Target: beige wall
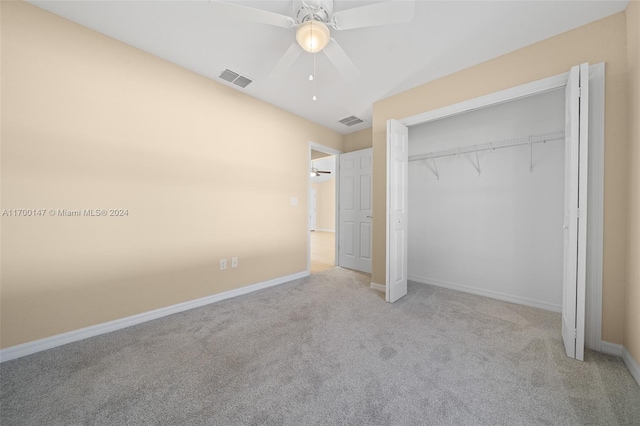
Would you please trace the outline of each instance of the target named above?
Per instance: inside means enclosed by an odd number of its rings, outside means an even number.
[[[2,348],[303,271],[307,269],[308,141],[343,150],[343,137],[339,134],[157,58],[22,2],[2,2],[2,165],[2,209],[128,209],[128,217],[2,217],[1,344]],[[220,272],[218,260],[237,256],[241,267]],[[300,199],[297,206],[290,205],[291,196]]]
[[[547,77],[567,72],[571,66],[584,62],[596,63],[606,61],[605,198],[603,312],[603,340],[621,344],[623,339],[627,204],[627,72],[625,14],[620,13],[532,45],[375,103],[373,121],[374,173],[374,195],[373,282],[383,284],[385,280],[385,239],[386,121],[391,118],[400,119]]]
[[[311,160],[314,160],[326,157],[332,155],[320,151],[312,150],[311,151]]]
[[[328,180],[320,183],[313,183],[312,186],[316,191],[316,201],[317,207],[316,226],[317,230],[335,231],[335,190],[336,182],[334,177]]]
[[[629,168],[630,177],[629,192],[629,231],[628,274],[624,344],[636,361],[640,363],[640,2],[632,1],[626,10],[627,22],[627,44],[629,75],[629,139],[630,143]]]
[[[372,147],[372,128],[367,128],[344,136],[344,152],[351,152]]]

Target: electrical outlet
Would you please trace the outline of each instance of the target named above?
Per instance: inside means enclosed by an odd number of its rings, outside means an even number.
[[[220,259],[220,270],[225,270],[227,267],[227,260],[225,259]]]
[[[231,267],[233,268],[237,268],[238,266],[238,259],[237,257],[233,257],[231,261]]]

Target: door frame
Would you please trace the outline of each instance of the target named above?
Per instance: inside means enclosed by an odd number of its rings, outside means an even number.
[[[313,216],[313,221],[309,220],[309,230],[317,231],[317,190],[314,188],[309,188],[309,195],[310,196],[309,203],[309,216],[310,220]]]
[[[587,225],[588,233],[587,256],[585,330],[585,346],[593,350],[602,351],[602,303],[604,188],[604,125],[605,95],[605,63],[589,65],[590,98],[589,111],[588,207]],[[568,80],[568,72],[532,82],[430,111],[397,120],[408,128],[477,109],[495,105],[565,87]],[[386,242],[388,253],[390,243],[388,238]]]
[[[311,151],[313,150],[322,152],[335,156],[335,235],[339,235],[339,185],[338,185],[340,173],[339,166],[339,157],[343,152],[333,148],[319,144],[315,142],[309,141],[308,152],[308,170],[311,166]],[[309,200],[307,200],[306,214],[307,220],[307,270],[310,274],[311,268],[311,245],[309,215]],[[333,263],[336,267],[339,254],[339,248],[338,239],[336,236],[335,241],[335,255]],[[307,197],[309,196],[312,184],[310,174],[307,172]]]

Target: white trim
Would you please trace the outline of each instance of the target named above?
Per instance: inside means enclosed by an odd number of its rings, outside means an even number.
[[[390,286],[391,282],[390,277],[390,256],[391,250],[390,227],[391,214],[390,207],[391,203],[390,196],[390,176],[389,167],[390,145],[391,140],[390,135],[390,126],[391,120],[387,120],[386,125],[386,131],[385,154],[386,158],[385,169],[385,239],[386,245],[385,252],[385,299],[388,303],[390,299]],[[407,144],[410,142],[407,139]]]
[[[640,364],[634,359],[629,351],[623,346],[622,349],[622,358],[625,363],[631,374],[640,386]]]
[[[562,74],[539,80],[472,99],[437,109],[425,112],[399,120],[403,124],[408,127],[417,125],[447,117],[490,106],[545,92],[566,86],[569,73]]]
[[[386,286],[384,285],[371,282],[370,287],[371,289],[384,293],[386,292]]]
[[[523,305],[546,310],[556,312],[561,312],[562,307],[561,304],[555,304],[528,298],[512,295],[505,293],[482,289],[467,286],[455,283],[447,282],[439,280],[413,276],[409,276],[409,280],[417,283],[430,285],[473,294],[504,301]]]
[[[621,357],[628,369],[631,374],[640,386],[640,364],[636,361],[628,350],[623,345],[611,343],[603,340],[601,342],[601,352],[607,354],[619,357]]]
[[[343,153],[342,151],[314,142],[310,141],[309,144],[309,148],[318,151],[322,152],[336,156],[338,156]]]
[[[6,348],[0,350],[0,363],[18,358],[63,345],[125,328],[188,310],[253,292],[309,276],[308,270],[228,291],[162,308],[88,327]]]
[[[601,351],[602,353],[616,356],[620,357],[622,356],[623,346],[619,344],[616,344],[605,341],[601,341]]]
[[[601,348],[602,312],[603,237],[604,197],[604,163],[605,63],[599,63],[589,66],[590,87],[591,85],[589,116],[589,147],[588,218],[587,269],[585,328],[585,346],[599,352]],[[425,112],[399,120],[404,125],[413,126],[474,110],[565,87],[567,83],[569,72],[554,76],[433,110]],[[386,241],[387,259],[386,271],[388,275],[389,269],[388,260],[389,240],[387,231]]]
[[[309,140],[308,159],[308,163],[310,166],[312,159],[311,150],[315,150],[336,156],[335,157],[335,179],[334,183],[335,187],[335,231],[329,231],[339,233],[339,194],[340,164],[340,156],[343,152],[330,147],[325,146]],[[307,202],[306,218],[307,216],[307,270],[310,274],[311,268],[311,245],[309,217],[309,202]],[[335,238],[335,254],[333,266],[337,266],[339,257],[339,238]],[[307,193],[308,195],[312,185],[311,178],[308,176],[308,188]]]

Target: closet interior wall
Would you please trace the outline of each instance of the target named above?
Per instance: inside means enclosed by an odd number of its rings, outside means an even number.
[[[456,289],[556,311],[561,311],[563,264],[564,155],[564,141],[555,139],[544,143],[480,151],[425,160],[409,161],[409,207],[408,274],[410,280]],[[564,89],[549,92],[427,123],[409,128],[409,156],[473,145],[559,131],[564,132]]]

